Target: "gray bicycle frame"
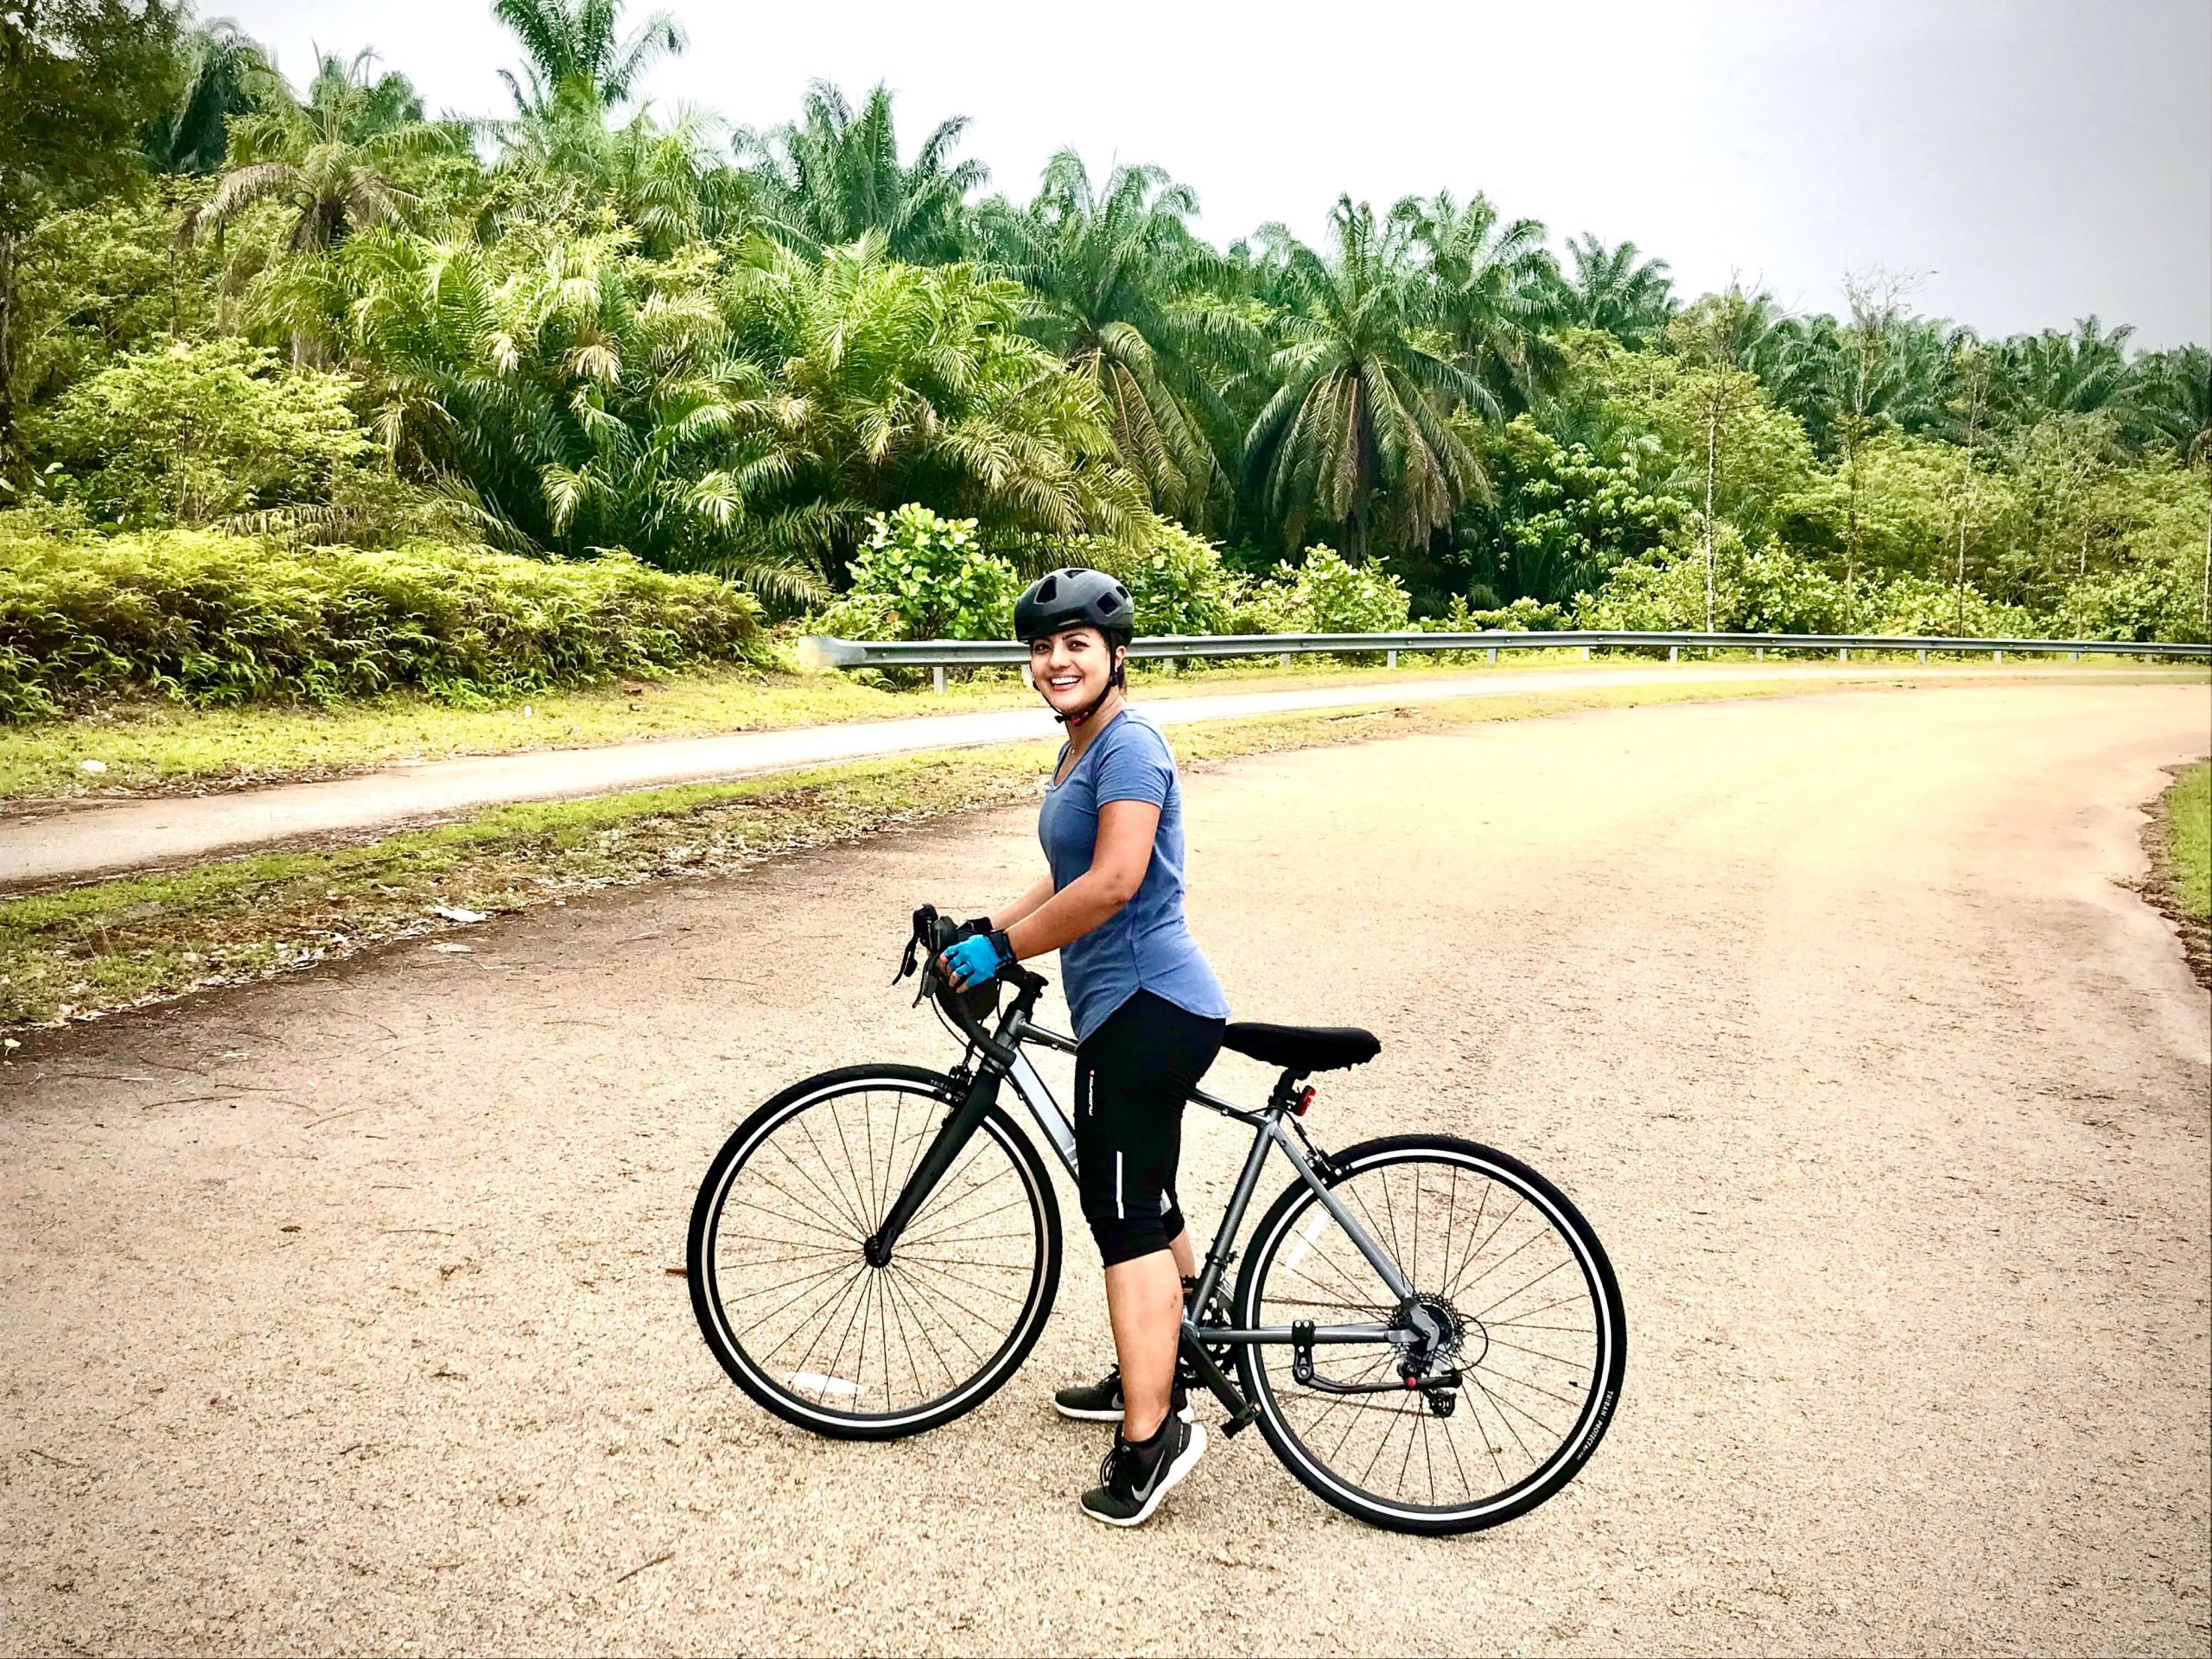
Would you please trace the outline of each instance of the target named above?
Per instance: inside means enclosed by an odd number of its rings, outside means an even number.
[[[1256,1113],[1193,1088],[1188,1099],[1255,1129],[1255,1138],[1201,1268],[1190,1308],[1200,1311],[1211,1304],[1229,1264],[1234,1243],[1272,1147],[1288,1160],[1298,1179],[1313,1193],[1402,1306],[1415,1295],[1412,1284],[1320,1176],[1294,1133],[1283,1125],[1289,1108],[1274,1102]],[[1005,1075],[1072,1179],[1078,1174],[1076,1138],[1071,1124],[1020,1046],[1028,1040],[1074,1055],[1077,1041],[1016,1014],[998,1036],[1013,1054]],[[1198,1326],[1187,1312],[1183,1324],[1185,1339],[1211,1344],[1290,1344],[1294,1338],[1291,1325],[1250,1327]],[[1392,1326],[1372,1323],[1312,1325],[1309,1338],[1315,1344],[1373,1343],[1389,1338]]]

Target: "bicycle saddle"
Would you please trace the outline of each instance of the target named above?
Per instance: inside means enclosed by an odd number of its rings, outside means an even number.
[[[1366,1063],[1379,1052],[1380,1042],[1370,1032],[1357,1027],[1312,1027],[1253,1022],[1230,1023],[1224,1033],[1223,1046],[1248,1057],[1300,1073],[1343,1068]]]

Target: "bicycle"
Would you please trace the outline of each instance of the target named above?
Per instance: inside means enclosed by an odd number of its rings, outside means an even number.
[[[1224,1046],[1281,1069],[1264,1106],[1254,1111],[1193,1089],[1189,1100],[1253,1129],[1255,1137],[1185,1306],[1181,1361],[1225,1410],[1230,1436],[1256,1421],[1268,1446],[1308,1490],[1347,1513],[1390,1529],[1437,1535],[1482,1529],[1521,1516],[1564,1487],[1592,1453],[1611,1421],[1624,1376],[1626,1328],[1616,1277],[1595,1232],[1558,1188],[1518,1160],[1457,1137],[1400,1135],[1325,1154],[1306,1133],[1310,1074],[1366,1063],[1380,1043],[1363,1030],[1236,1023]],[[950,1072],[887,1063],[837,1068],[785,1089],[749,1116],[712,1160],[690,1217],[686,1268],[694,1310],[709,1350],[747,1395],[785,1421],[830,1437],[880,1440],[934,1429],[980,1406],[1020,1368],[1050,1317],[1062,1263],[1062,1228],[1053,1185],[1034,1145],[999,1098],[1007,1084],[1071,1176],[1077,1166],[1074,1132],[1022,1049],[1028,1042],[1072,1053],[1077,1044],[1032,1018],[1046,979],[1015,964],[1001,971],[1016,995],[991,1029],[1001,984],[955,993],[934,967],[954,928],[926,906],[917,911],[894,984],[912,975],[967,1047]],[[1219,1294],[1269,1153],[1286,1158],[1294,1178],[1254,1228],[1229,1302]]]

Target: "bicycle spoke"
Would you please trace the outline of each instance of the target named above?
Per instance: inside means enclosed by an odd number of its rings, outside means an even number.
[[[999,1131],[979,1128],[912,1219],[888,1267],[870,1267],[858,1246],[876,1230],[942,1131],[941,1100],[927,1090],[876,1085],[812,1096],[760,1133],[724,1190],[720,1214],[734,1224],[711,1232],[711,1293],[727,1310],[722,1325],[752,1370],[810,1411],[857,1421],[918,1411],[965,1388],[1001,1354],[1031,1309],[1046,1247],[1036,1189]]]
[[[1413,1510],[1457,1510],[1497,1503],[1554,1465],[1589,1407],[1603,1351],[1592,1285],[1553,1211],[1510,1180],[1455,1158],[1413,1155],[1362,1164],[1334,1184],[1333,1194],[1397,1262],[1443,1343],[1424,1363],[1458,1371],[1457,1410],[1440,1415],[1425,1390],[1345,1395],[1300,1386],[1272,1345],[1259,1357],[1263,1394],[1275,1421],[1334,1481],[1377,1503]],[[1343,1227],[1313,1200],[1271,1232],[1249,1319],[1262,1326],[1363,1318],[1408,1319],[1374,1276]],[[1320,1379],[1353,1387],[1389,1380],[1398,1363],[1424,1353],[1408,1322],[1400,1340],[1329,1362],[1330,1349],[1314,1351]],[[1460,1446],[1466,1434],[1480,1440],[1479,1451]]]

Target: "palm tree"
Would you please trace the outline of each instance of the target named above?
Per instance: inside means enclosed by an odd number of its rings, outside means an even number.
[[[879,232],[814,261],[765,238],[751,245],[749,270],[739,275],[736,324],[754,361],[772,365],[780,398],[772,461],[785,481],[760,495],[760,533],[775,545],[818,549],[837,567],[852,550],[863,517],[912,500],[951,515],[976,518],[992,540],[1106,535],[1128,541],[1151,519],[1142,483],[1118,463],[1108,400],[1095,382],[1064,372],[1051,351],[1020,333],[1026,298],[1018,284],[963,264],[920,268],[891,259]]]
[[[1448,191],[1425,200],[1408,196],[1394,207],[1390,222],[1426,254],[1423,295],[1430,319],[1449,338],[1459,365],[1487,389],[1497,406],[1522,409],[1556,385],[1565,360],[1544,331],[1556,319],[1557,268],[1545,245],[1545,228],[1535,219],[1503,220],[1492,203],[1479,193],[1462,207]]]
[[[321,59],[308,104],[284,103],[231,121],[230,165],[205,203],[186,214],[179,227],[179,238],[188,244],[202,232],[220,231],[258,202],[278,200],[293,211],[285,247],[296,265],[311,264],[362,228],[410,219],[419,206],[419,197],[391,176],[401,163],[458,147],[461,135],[450,126],[423,123],[421,105],[407,79],[396,73],[372,76],[375,54],[365,49],[349,61],[330,54]],[[274,295],[274,310],[288,317],[295,364],[314,361],[327,308],[315,270],[271,272],[287,291]]]
[[[1497,401],[1481,380],[1454,359],[1451,344],[1433,335],[1404,238],[1377,224],[1371,208],[1344,196],[1332,213],[1332,253],[1325,258],[1273,226],[1262,232],[1294,307],[1281,323],[1284,343],[1271,359],[1277,389],[1253,423],[1246,442],[1246,467],[1267,508],[1294,547],[1313,519],[1343,526],[1345,554],[1358,563],[1378,537],[1387,545],[1420,543],[1449,521],[1461,501],[1484,487],[1479,464],[1450,417],[1461,406],[1494,416]]]
[[[1208,364],[1257,356],[1261,335],[1248,318],[1216,302],[1206,287],[1222,262],[1187,226],[1197,198],[1156,166],[1118,166],[1096,190],[1079,156],[1071,150],[1058,153],[1046,168],[1039,194],[1025,211],[996,199],[983,212],[982,232],[995,266],[1021,284],[1029,297],[1025,331],[1055,352],[1067,369],[1098,386],[1110,410],[1114,442],[1124,465],[1145,481],[1156,507],[1197,521],[1230,487],[1221,454],[1236,442],[1232,416],[1207,373]]]
[[[1017,330],[1022,299],[1015,285],[961,267],[916,268],[887,259],[879,237],[831,252],[819,265],[759,237],[727,273],[704,262],[641,258],[632,228],[580,237],[556,228],[516,231],[493,246],[381,231],[355,239],[333,261],[345,277],[352,362],[377,407],[374,426],[400,470],[433,481],[467,508],[486,538],[518,550],[576,555],[620,546],[665,568],[716,570],[784,603],[821,597],[855,544],[865,517],[912,500],[982,521],[994,537],[1131,535],[1148,517],[1141,486],[1115,463],[1103,398]]]
[[[1556,308],[1562,320],[1575,326],[1608,332],[1631,347],[1640,348],[1651,342],[1678,308],[1667,261],[1643,258],[1635,242],[1626,240],[1609,250],[1594,234],[1586,233],[1567,245],[1574,272],[1560,281]]]
[[[1903,308],[1904,282],[1879,271],[1845,278],[1851,317],[1840,328],[1829,325],[1806,335],[1792,368],[1820,416],[1820,427],[1841,461],[1847,488],[1844,589],[1846,626],[1855,623],[1856,583],[1862,550],[1865,458],[1867,445],[1884,430],[1911,430],[1943,420],[1942,391],[1950,365],[1946,332],[1941,326],[1910,317]]]
[[[2135,387],[2135,375],[2126,357],[2126,346],[2134,330],[2126,324],[2107,331],[2094,315],[2080,320],[2072,334],[2054,330],[2005,340],[1997,349],[1996,378],[2000,405],[2017,421],[2026,425],[2052,414],[2092,414],[2109,407],[2122,414]]]
[[[800,121],[744,141],[741,147],[755,156],[772,232],[791,245],[810,252],[855,242],[871,232],[880,233],[891,258],[932,264],[959,257],[967,239],[967,197],[988,181],[988,169],[976,159],[952,160],[951,154],[969,124],[966,117],[952,117],[931,130],[910,164],[899,162],[891,92],[879,83],[855,112],[836,86],[818,81],[809,89]]]
[[[174,105],[156,119],[146,138],[149,163],[159,172],[209,174],[219,168],[226,154],[229,120],[289,99],[263,47],[226,17],[193,29],[184,43],[184,77]]]
[[[2204,346],[2190,345],[2142,359],[2139,365],[2139,386],[2133,406],[2140,427],[2167,446],[2185,467],[2205,474],[2208,483],[2212,483],[2212,353]],[[2209,518],[2200,589],[2200,628],[2212,632],[2212,518]]]
[[[521,117],[541,113],[562,96],[586,96],[601,107],[629,100],[645,73],[663,57],[680,54],[688,44],[683,31],[667,11],[654,11],[626,35],[616,38],[624,0],[493,0],[493,15],[515,35],[528,60],[520,81],[510,70],[499,70]]]
[[[723,125],[717,118],[687,109],[666,124],[643,110],[622,124],[610,127],[595,97],[563,94],[530,115],[502,125],[508,145],[496,174],[503,219],[584,226],[607,213],[638,230],[644,251],[664,256],[690,242],[722,240],[738,235],[752,220],[750,181],[719,154]]]
[[[260,200],[280,200],[296,210],[287,245],[294,253],[328,251],[356,229],[402,218],[416,204],[415,195],[393,181],[387,168],[404,159],[453,146],[454,134],[421,121],[421,104],[404,76],[391,73],[371,79],[374,53],[365,49],[349,62],[331,55],[322,59],[306,105],[289,104],[232,121],[231,165],[206,203],[188,215],[180,228],[188,241],[203,231],[219,229]]]
[[[372,425],[398,468],[428,481],[461,506],[484,537],[511,550],[578,555],[618,546],[666,568],[713,569],[786,601],[820,596],[823,584],[812,563],[763,547],[748,513],[781,413],[771,376],[737,351],[715,295],[696,274],[635,259],[632,230],[577,238],[556,230],[517,230],[493,246],[380,232],[351,243],[336,258],[346,280],[353,363],[378,408]]]

